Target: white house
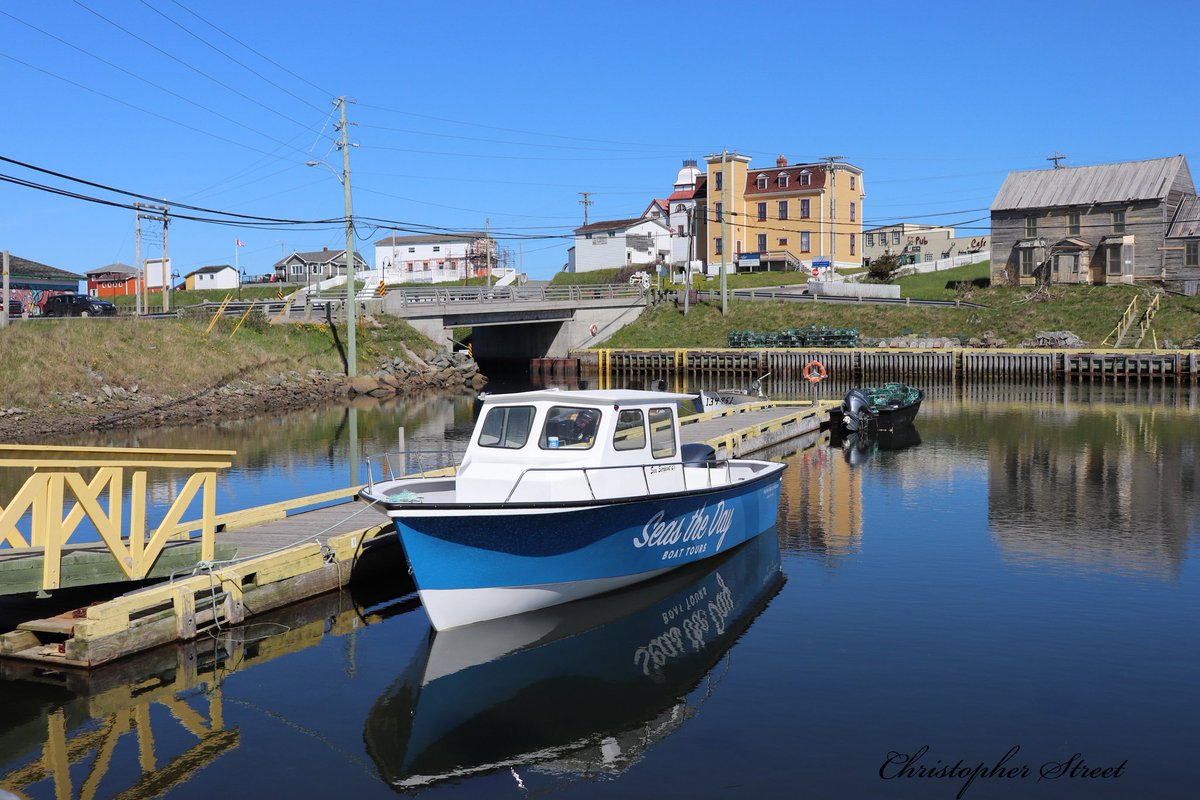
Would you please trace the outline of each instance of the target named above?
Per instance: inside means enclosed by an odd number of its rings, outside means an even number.
[[[672,233],[669,261],[673,265],[681,265],[690,260],[699,260],[703,258],[703,249],[704,235],[700,220],[694,219],[697,205],[696,195],[698,183],[704,180],[704,173],[698,169],[696,160],[690,159],[684,161],[675,181],[674,190],[667,201],[669,205],[669,227]],[[693,241],[699,242],[697,246],[693,247]]]
[[[467,232],[463,234],[398,236],[387,237],[375,243],[375,267],[388,282],[445,282],[486,275],[489,255],[494,274],[498,267],[495,241],[482,232]]]
[[[272,268],[279,280],[297,283],[317,282],[346,273],[345,250],[331,250],[327,247],[320,251],[304,252],[296,251],[275,263]],[[357,250],[354,254],[354,268],[357,275],[367,269],[367,264]]]
[[[239,272],[232,266],[226,264],[205,266],[188,273],[185,277],[186,290],[223,289],[237,289],[240,282]]]
[[[574,271],[581,272],[610,268],[617,268],[632,264],[648,264],[666,261],[670,255],[671,243],[670,231],[664,221],[653,218],[639,218],[594,222],[575,230],[575,246]]]

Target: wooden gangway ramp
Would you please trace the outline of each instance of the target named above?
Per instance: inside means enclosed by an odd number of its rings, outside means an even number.
[[[26,619],[9,632],[0,633],[0,656],[36,662],[44,667],[68,670],[88,669],[170,642],[191,640],[204,633],[219,632],[246,622],[250,617],[339,588],[350,582],[361,553],[394,531],[388,519],[357,496],[358,486],[220,515],[205,523],[216,532],[213,552],[219,556],[173,571],[169,580],[99,603],[48,617]],[[827,422],[830,403],[764,401],[726,407],[682,420],[681,435],[684,443],[708,443],[723,457],[741,457],[817,431]],[[225,559],[222,555],[236,546],[236,558]]]

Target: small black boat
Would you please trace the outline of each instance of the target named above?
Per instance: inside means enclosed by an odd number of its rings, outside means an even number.
[[[925,391],[901,383],[893,382],[877,387],[855,387],[848,392],[843,401],[840,414],[842,423],[850,432],[895,431],[911,425],[925,396]]]

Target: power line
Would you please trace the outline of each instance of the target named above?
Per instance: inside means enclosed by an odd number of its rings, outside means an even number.
[[[144,0],[138,0],[146,7],[189,35],[225,57],[229,60],[245,69],[272,86],[311,108],[321,112],[321,108],[310,102],[273,81],[184,26],[174,19]]]
[[[202,76],[253,104],[307,130],[313,130],[310,126],[292,118],[269,105],[261,102],[179,58],[89,7],[80,0],[71,0],[77,5],[107,23],[175,62]]]

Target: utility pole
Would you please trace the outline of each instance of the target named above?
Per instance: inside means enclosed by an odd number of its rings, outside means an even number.
[[[1060,169],[1065,168],[1059,164],[1059,160],[1064,160],[1068,157],[1060,153],[1056,149],[1053,155],[1045,159],[1054,162],[1054,169]]]
[[[822,160],[826,162],[826,173],[830,178],[830,259],[829,272],[831,273],[835,270],[836,262],[837,221],[836,214],[836,176],[839,166],[837,162],[845,159],[842,155],[822,156]]]
[[[337,101],[340,106],[340,117],[341,139],[339,145],[342,150],[343,160],[342,184],[344,188],[345,218],[347,305],[347,357],[348,377],[353,378],[357,376],[356,335],[356,292],[354,272],[353,223],[352,211],[351,178],[349,156],[348,127],[346,117],[347,98],[343,95]]]
[[[485,237],[486,259],[486,279],[487,287],[491,288],[492,252],[492,243],[490,237],[490,218],[485,219],[486,230]]]
[[[162,220],[163,228],[163,257],[162,261],[163,293],[163,313],[169,312],[170,308],[170,294],[171,272],[169,259],[168,242],[168,231],[169,219],[167,206],[163,205],[163,212]]]
[[[142,306],[143,299],[142,284],[142,266],[140,248],[141,241],[140,236],[140,223],[141,219],[140,206],[139,202],[134,202],[135,218],[135,315],[141,315],[143,311]]]
[[[591,192],[578,192],[577,194],[582,195],[583,199],[578,202],[583,206],[584,212],[584,226],[588,226],[588,207],[595,202],[589,199]]]
[[[10,276],[10,259],[8,250],[4,250],[2,256],[2,286],[0,286],[0,300],[3,304],[2,310],[0,310],[0,327],[7,327],[9,320]]]
[[[728,150],[723,148],[722,158],[722,248],[719,278],[721,301],[721,312],[723,316],[728,316],[727,273],[727,260],[730,246],[728,218],[730,213],[729,198],[729,190],[731,179],[728,168]]]

